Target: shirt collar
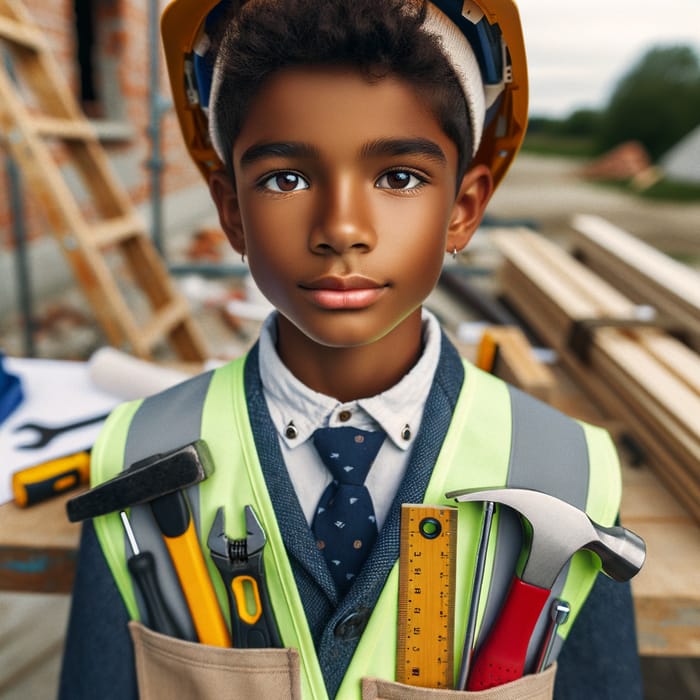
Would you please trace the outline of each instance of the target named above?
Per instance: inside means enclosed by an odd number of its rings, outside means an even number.
[[[407,450],[412,444],[419,427],[423,411],[439,359],[441,346],[441,335],[439,323],[433,314],[423,308],[422,317],[423,351],[417,363],[397,384],[381,394],[347,403],[341,403],[334,398],[314,391],[297,379],[282,362],[276,350],[276,311],[265,320],[260,333],[259,350],[260,375],[267,404],[275,428],[290,449],[305,442],[317,428],[328,426],[336,427],[344,424],[341,414],[347,410],[354,417],[348,424],[369,429],[372,423],[379,426],[399,449]],[[291,422],[295,430],[288,430]]]

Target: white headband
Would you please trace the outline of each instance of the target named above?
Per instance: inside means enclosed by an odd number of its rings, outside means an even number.
[[[423,27],[439,41],[442,51],[456,75],[458,79],[466,100],[471,124],[473,144],[472,156],[476,154],[481,141],[486,114],[485,93],[481,74],[475,54],[469,42],[461,31],[439,8],[428,2],[426,4],[427,12]]]
[[[457,77],[465,97],[471,124],[473,144],[472,156],[476,154],[482,138],[486,111],[485,91],[478,63],[472,47],[462,32],[442,11],[431,3],[426,2],[427,13],[423,26],[427,32],[437,38],[444,54]],[[221,140],[213,106],[218,100],[222,79],[222,52],[215,60],[209,99],[208,120],[209,133],[212,145],[221,161],[225,162]]]

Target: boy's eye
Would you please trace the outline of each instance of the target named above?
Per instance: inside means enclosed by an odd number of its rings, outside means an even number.
[[[379,178],[375,186],[382,189],[405,190],[410,189],[414,189],[423,185],[425,181],[417,175],[407,170],[397,170],[386,173]]]
[[[290,192],[300,190],[308,189],[309,185],[306,180],[296,173],[292,172],[278,172],[261,181],[260,185],[264,188],[276,192]]]

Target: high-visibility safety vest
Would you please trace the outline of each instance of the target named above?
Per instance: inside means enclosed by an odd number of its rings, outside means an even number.
[[[245,538],[244,506],[252,505],[268,538],[264,554],[268,591],[283,645],[300,651],[302,697],[317,700],[328,696],[304,610],[263,475],[250,425],[244,388],[244,357],[147,399],[122,405],[113,412],[92,452],[91,477],[95,486],[142,458],[171,450],[199,438],[207,442],[215,467],[213,475],[187,491],[200,540],[222,609],[228,611],[226,594],[217,571],[209,556],[206,540],[217,509],[224,505],[228,537]],[[456,505],[444,495],[460,489],[508,486],[546,491],[583,509],[597,523],[610,527],[616,518],[622,491],[618,458],[607,431],[569,418],[466,362],[465,377],[453,417],[423,499],[427,505]],[[397,648],[398,562],[393,567],[362,634],[336,697],[358,699],[363,676],[394,680]],[[493,622],[511,580],[523,544],[519,518],[506,508],[500,508],[487,562],[479,610],[477,645]],[[482,509],[478,503],[459,504],[455,628],[455,659],[459,659],[466,625]],[[134,589],[126,564],[130,553],[118,513],[97,518],[94,526],[110,569],[132,619],[142,619],[144,607]],[[155,553],[160,585],[181,627],[193,633],[166,550],[146,506],[130,508],[130,519],[141,549]],[[574,555],[553,587],[553,595],[565,599],[572,609],[568,622],[558,630],[555,657],[599,572],[599,560],[587,550]],[[546,605],[527,652],[530,668],[539,649],[549,613]]]

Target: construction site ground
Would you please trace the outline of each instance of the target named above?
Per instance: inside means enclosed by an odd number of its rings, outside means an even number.
[[[577,173],[578,166],[571,161],[523,155],[492,202],[488,215],[497,221],[522,221],[554,239],[566,242],[573,213],[598,214],[654,246],[700,269],[700,204],[658,203],[634,198],[620,191],[581,181]],[[0,605],[0,698],[5,700],[54,698],[70,599],[67,594],[1,592]],[[58,296],[36,300],[37,329],[35,335],[37,354],[47,358],[85,360],[105,341],[78,289],[68,288]],[[244,294],[244,278],[238,274],[229,280],[183,277],[178,280],[196,310],[196,317],[204,331],[213,358],[225,359],[242,354],[255,337],[259,321],[236,319],[224,310],[224,302]],[[700,658],[645,654],[642,658],[646,700],[671,697],[680,700],[700,697]],[[208,262],[223,255],[223,263],[240,268],[239,261],[225,253],[225,243],[214,236],[200,241],[197,249],[189,237],[168,241],[170,255],[176,262],[194,258]],[[438,313],[448,331],[453,333],[461,321],[474,319],[474,315],[439,289],[428,303]],[[3,349],[10,354],[23,354],[22,322],[15,313],[0,321]],[[465,255],[458,264],[497,265],[493,253],[476,238],[472,255]],[[204,222],[204,228],[216,226],[213,218]],[[59,503],[51,509],[60,518],[61,507]],[[566,391],[576,395],[576,387],[567,385]],[[485,277],[482,282],[487,290],[492,281]],[[700,619],[696,631],[700,636]]]

